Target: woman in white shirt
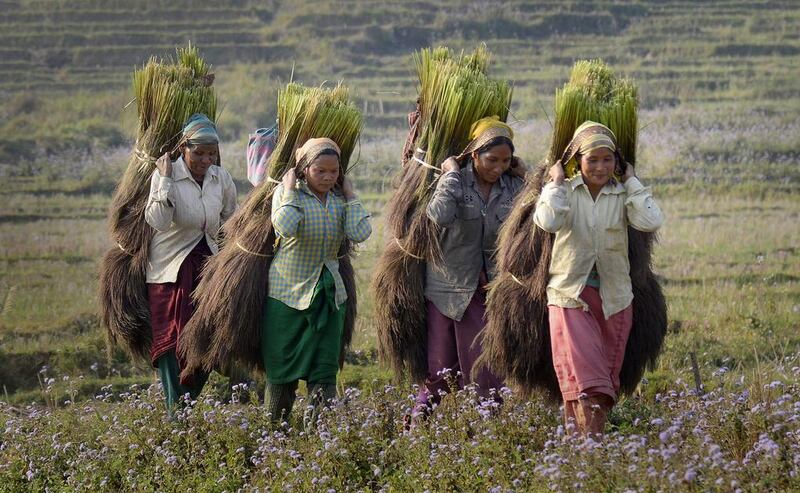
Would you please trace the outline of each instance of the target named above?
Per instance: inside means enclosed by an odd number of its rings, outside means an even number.
[[[186,123],[179,148],[180,156],[173,162],[168,153],[158,159],[151,180],[150,194],[145,212],[145,219],[155,232],[150,244],[147,272],[148,295],[153,333],[150,362],[158,369],[164,390],[167,408],[171,411],[185,393],[189,393],[193,400],[198,396],[207,378],[205,374],[192,375],[184,379],[179,378],[182,365],[176,354],[178,336],[195,309],[190,295],[198,283],[205,258],[218,252],[218,234],[222,223],[232,215],[236,208],[236,188],[230,173],[219,165],[219,140],[215,125],[204,114],[194,114]]]
[[[664,217],[650,190],[636,178],[633,166],[621,162],[615,135],[608,127],[588,120],[576,130],[568,149],[573,149],[572,156],[577,162],[578,172],[567,180],[561,161],[550,168],[550,182],[544,187],[535,209],[534,222],[542,230],[555,234],[550,263],[547,290],[550,335],[553,363],[564,403],[564,415],[567,425],[572,420],[582,434],[601,434],[608,414],[616,401],[620,388],[620,374],[633,321],[633,291],[628,244],[628,226],[643,232],[654,232],[662,225]],[[616,180],[615,170],[622,176]]]

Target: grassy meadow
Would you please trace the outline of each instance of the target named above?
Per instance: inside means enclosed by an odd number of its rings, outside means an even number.
[[[663,2],[654,0],[579,2],[482,1],[344,2],[230,0],[192,11],[193,1],[0,0],[0,317],[0,492],[47,491],[771,491],[800,491],[800,91],[800,8],[792,1]],[[376,359],[370,278],[384,241],[381,213],[392,185],[416,88],[408,55],[429,43],[471,48],[481,40],[495,53],[491,74],[515,81],[512,115],[518,153],[532,168],[544,155],[550,140],[553,92],[565,81],[575,58],[601,57],[640,85],[641,107],[637,174],[652,188],[667,217],[653,259],[669,303],[669,331],[661,358],[636,391],[613,410],[603,442],[573,438],[560,426],[558,408],[538,397],[526,400],[507,388],[503,405],[476,403],[469,390],[448,395],[428,422],[405,434],[401,422],[413,402],[414,385],[394,378]],[[356,261],[360,312],[354,346],[339,377],[339,400],[312,431],[303,429],[304,401],[301,397],[289,422],[273,427],[258,404],[264,383],[259,374],[233,382],[215,373],[198,401],[168,422],[155,372],[108,344],[99,320],[96,287],[99,258],[111,244],[106,229],[107,207],[130,152],[134,110],[127,109],[131,68],[153,55],[164,56],[191,39],[215,67],[222,107],[223,162],[236,179],[241,201],[248,190],[244,145],[249,131],[274,121],[276,90],[292,77],[308,84],[344,79],[354,90],[367,121],[352,176],[364,204],[374,214],[373,235],[361,248]]]
[[[563,490],[652,491],[675,490],[756,491],[799,488],[800,438],[798,391],[800,387],[800,250],[800,203],[796,172],[787,165],[782,180],[742,180],[728,170],[747,167],[744,161],[710,164],[691,160],[695,146],[681,147],[683,140],[703,139],[708,153],[721,152],[729,140],[751,138],[752,128],[731,126],[726,132],[703,129],[708,115],[697,115],[696,133],[686,133],[689,120],[672,115],[690,110],[644,112],[651,124],[642,130],[640,177],[653,186],[667,218],[655,256],[655,267],[665,286],[669,302],[670,330],[662,358],[637,391],[613,411],[607,440],[601,445],[567,438],[558,424],[558,409],[537,398],[526,402],[510,392],[503,407],[475,406],[468,392],[447,397],[432,419],[409,436],[402,433],[402,417],[411,406],[412,385],[396,381],[376,360],[368,281],[382,246],[381,210],[386,197],[384,176],[393,170],[401,139],[364,140],[355,176],[364,202],[375,215],[373,237],[364,244],[356,261],[361,311],[353,352],[340,376],[340,401],[315,432],[302,431],[302,399],[291,422],[275,429],[256,404],[263,384],[259,377],[231,389],[227,379],[215,375],[198,403],[172,423],[166,422],[155,373],[129,361],[121,351],[108,349],[97,317],[96,270],[101,253],[109,246],[104,217],[109,193],[55,192],[60,183],[17,178],[6,180],[1,193],[8,207],[0,220],[2,293],[0,374],[5,392],[0,414],[5,430],[0,446],[2,490],[20,491],[24,489],[165,491],[187,488],[197,491],[247,490],[422,491],[488,490],[497,491]],[[518,123],[519,154],[531,164],[544,152],[547,121]],[[232,143],[222,149],[237,178],[243,178],[239,149]],[[765,137],[788,130],[780,117],[762,122]],[[697,357],[704,394],[697,393],[690,355]],[[676,180],[677,175],[708,174],[699,184]],[[778,138],[767,141],[779,147],[787,143]],[[778,152],[762,141],[765,153]]]

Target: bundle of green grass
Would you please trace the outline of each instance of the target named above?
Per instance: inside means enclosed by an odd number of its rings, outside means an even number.
[[[339,84],[332,88],[309,87],[291,83],[278,93],[278,140],[269,162],[269,178],[251,191],[242,206],[222,227],[226,241],[219,253],[207,262],[202,279],[194,294],[197,310],[180,335],[177,347],[185,362],[184,371],[187,376],[200,371],[216,370],[224,372],[233,365],[264,370],[260,349],[260,338],[263,309],[268,293],[268,276],[276,239],[271,220],[271,205],[273,192],[286,171],[295,166],[295,150],[311,138],[326,137],[336,142],[341,150],[340,163],[342,179],[350,168],[350,161],[362,128],[363,118],[353,101],[346,86]],[[356,316],[356,296],[350,244],[345,243],[339,255],[340,271],[348,296],[342,354],[350,342]]]
[[[492,79],[486,75],[491,55],[483,44],[470,53],[457,54],[445,47],[421,49],[412,56],[418,80],[418,97],[420,109],[419,131],[414,143],[415,155],[400,171],[397,189],[387,204],[387,225],[411,257],[422,257],[429,261],[437,261],[438,251],[433,226],[425,215],[425,207],[433,192],[433,183],[439,175],[438,167],[448,157],[460,154],[469,142],[469,131],[474,122],[484,117],[496,115],[503,121],[507,119],[513,91],[508,81]],[[412,213],[417,215],[409,222],[408,216]]]
[[[638,127],[638,91],[633,81],[619,77],[601,60],[578,61],[573,68],[570,79],[556,94],[554,131],[548,154],[529,179],[525,189],[519,195],[498,236],[497,273],[487,296],[487,324],[484,331],[482,363],[486,363],[499,375],[526,392],[542,389],[556,399],[560,394],[551,358],[546,291],[554,235],[538,228],[533,221],[536,202],[545,183],[550,166],[561,159],[576,129],[587,120],[603,123],[613,131],[617,139],[619,153],[626,162],[635,164]],[[651,250],[655,235],[628,228],[630,271],[634,294],[633,311],[634,323],[629,337],[621,374],[621,391],[630,393],[634,390],[646,368],[654,364],[661,349],[666,329],[666,302],[651,268]],[[562,164],[569,178],[579,171],[574,159]]]
[[[107,328],[111,342],[121,344],[135,357],[149,360],[151,339],[150,319],[146,283],[146,267],[153,230],[145,221],[144,215],[149,193],[150,179],[155,167],[155,160],[165,153],[175,151],[185,122],[193,113],[202,113],[215,121],[217,109],[217,98],[212,87],[213,77],[208,66],[195,47],[190,45],[185,48],[178,48],[176,60],[161,60],[153,58],[141,68],[134,71],[133,84],[138,120],[136,144],[122,179],[113,196],[109,216],[110,233],[115,246],[102,258],[99,275],[99,295],[103,323]]]
[[[422,381],[427,371],[424,288],[426,264],[440,261],[437,226],[426,216],[426,209],[440,172],[438,167],[446,158],[460,154],[469,142],[469,131],[474,122],[484,117],[496,115],[506,121],[512,97],[512,87],[508,82],[491,78],[487,75],[490,59],[490,52],[482,45],[470,53],[456,54],[448,48],[426,48],[414,53],[413,60],[419,82],[418,91],[419,120],[411,137],[413,157],[404,162],[396,180],[397,188],[387,204],[386,225],[390,238],[376,267],[373,283],[376,300],[376,323],[378,328],[379,354],[395,371],[398,376],[409,374],[413,381]]]
[[[560,158],[573,136],[574,131],[585,121],[590,120],[604,124],[612,130],[617,138],[620,153],[626,161],[635,164],[638,129],[638,89],[631,80],[617,77],[601,60],[585,60],[576,62],[572,70],[569,82],[556,92],[555,101],[555,127],[548,158],[551,163]],[[574,159],[564,164],[567,177],[573,177],[578,170]]]

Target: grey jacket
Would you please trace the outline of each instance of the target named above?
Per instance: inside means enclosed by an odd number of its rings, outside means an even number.
[[[498,230],[509,213],[514,199],[524,185],[523,179],[505,173],[492,187],[488,203],[484,203],[478,188],[471,159],[460,171],[451,171],[441,176],[427,208],[427,216],[441,228],[439,240],[443,256],[443,266],[428,264],[426,275],[425,296],[444,315],[455,320],[461,319],[477,288],[481,271],[484,269],[489,280],[494,276],[494,262],[493,258]]]

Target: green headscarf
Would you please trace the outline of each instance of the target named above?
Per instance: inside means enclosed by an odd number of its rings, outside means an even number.
[[[185,143],[189,145],[218,144],[219,140],[215,124],[204,114],[197,113],[189,117],[183,129],[182,143]]]

